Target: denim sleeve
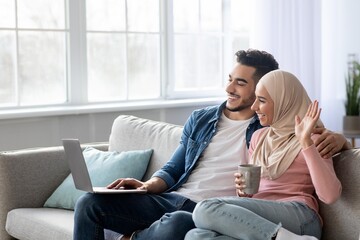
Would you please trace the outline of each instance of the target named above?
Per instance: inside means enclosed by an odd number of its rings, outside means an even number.
[[[169,189],[170,188],[175,185],[179,180],[186,172],[186,153],[187,145],[190,134],[192,130],[193,123],[197,121],[194,120],[194,112],[189,118],[185,124],[181,138],[180,144],[179,145],[170,159],[162,168],[154,173],[152,177],[158,177],[163,179],[166,183]]]

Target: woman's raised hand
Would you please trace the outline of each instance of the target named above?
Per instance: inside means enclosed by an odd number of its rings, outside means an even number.
[[[303,119],[301,120],[299,116],[295,116],[295,134],[303,148],[306,148],[310,146],[314,143],[311,138],[311,135],[314,128],[320,116],[321,110],[318,105],[319,104],[317,100],[314,101],[314,102],[310,104],[306,113]]]

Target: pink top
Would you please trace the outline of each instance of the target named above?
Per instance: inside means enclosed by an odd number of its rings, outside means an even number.
[[[314,192],[323,203],[330,204],[336,201],[341,194],[342,188],[341,184],[334,171],[332,158],[326,159],[322,158],[314,145],[302,150],[301,150],[293,162],[283,175],[276,179],[272,180],[266,178],[262,178],[260,183],[259,192],[253,195],[253,198],[269,200],[284,201],[295,201],[302,202],[318,213],[319,208],[317,201],[314,196]],[[264,132],[264,128],[256,131],[252,136],[249,151],[250,156],[251,156],[260,136]],[[317,137],[315,134],[312,139]]]

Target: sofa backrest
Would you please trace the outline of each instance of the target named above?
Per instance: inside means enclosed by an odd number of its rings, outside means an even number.
[[[115,119],[113,124],[109,140],[109,151],[124,151],[133,150],[154,149],[147,171],[143,179],[145,180],[149,179],[154,172],[162,167],[169,159],[179,144],[182,131],[182,127],[177,125],[145,119],[127,115],[121,115]]]
[[[320,212],[324,220],[323,235],[322,240],[336,240],[340,239],[353,240],[358,240],[360,228],[360,149],[351,149],[343,152],[334,157],[334,167],[338,177],[342,184],[343,190],[340,199],[332,205],[326,205],[320,202]],[[153,148],[154,151],[146,174],[144,180],[148,179],[153,173],[164,165],[169,159],[179,144],[182,131],[182,127],[177,125],[154,121],[126,115],[122,115],[115,119],[110,136],[109,143],[109,151],[122,151]]]
[[[334,157],[333,161],[334,163],[334,168],[338,177],[342,184],[342,196],[333,204],[327,205],[320,202],[320,213],[324,221],[322,240],[337,240],[341,239],[352,240],[358,240],[360,232],[360,149],[352,149],[343,152]]]

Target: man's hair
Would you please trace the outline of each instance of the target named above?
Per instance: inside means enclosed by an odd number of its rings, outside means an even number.
[[[241,50],[235,53],[236,59],[237,62],[243,65],[254,67],[256,70],[253,75],[254,81],[258,82],[260,78],[269,72],[275,70],[279,68],[279,64],[271,54],[266,52],[267,51],[262,51],[253,49],[249,49],[247,50]]]

